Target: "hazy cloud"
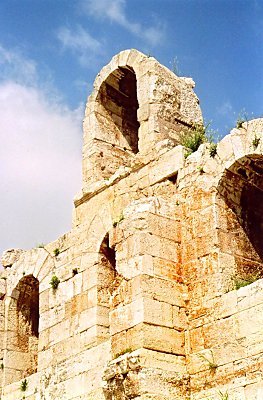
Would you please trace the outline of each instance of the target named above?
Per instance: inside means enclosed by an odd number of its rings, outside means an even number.
[[[22,82],[25,84],[30,84],[37,80],[36,63],[32,60],[26,58],[17,50],[11,50],[4,48],[0,43],[0,64],[1,72],[0,79],[3,80],[7,79],[11,79],[17,82]]]
[[[126,4],[126,0],[80,0],[81,7],[86,13],[98,19],[107,19],[119,25],[128,31],[146,41],[152,45],[156,45],[160,43],[164,36],[164,30],[160,23],[156,23],[154,27],[149,27],[143,26],[139,23],[133,22],[127,16],[125,8]]]
[[[66,27],[61,27],[58,32],[57,36],[59,40],[62,44],[65,49],[68,49],[78,56],[80,62],[84,65],[90,65],[94,64],[95,60],[98,55],[102,53],[102,45],[99,40],[96,39],[91,36],[88,31],[84,29],[80,26],[75,29],[70,29]]]
[[[218,114],[224,116],[228,116],[233,117],[234,110],[232,104],[231,105],[230,101],[225,101],[224,103],[219,106],[218,106],[216,110]]]
[[[5,249],[11,247],[31,247],[40,242],[47,242],[55,239],[59,235],[70,228],[71,220],[72,200],[75,193],[80,188],[81,168],[81,117],[83,112],[82,107],[73,111],[69,109],[54,96],[49,97],[46,91],[38,87],[37,65],[14,51],[9,51],[0,46],[1,56],[0,66],[5,72],[5,78],[0,81],[0,172],[1,188],[0,207],[0,253]],[[22,60],[21,70],[16,70],[17,59]],[[23,74],[27,79],[26,83],[22,83]]]

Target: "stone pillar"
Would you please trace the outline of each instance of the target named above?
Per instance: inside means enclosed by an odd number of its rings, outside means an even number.
[[[181,279],[180,242],[180,221],[172,219],[158,213],[155,200],[147,200],[145,201],[137,201],[124,211],[124,218],[113,230],[110,235],[110,245],[116,249],[116,267],[120,280],[111,297],[110,322],[111,349],[113,359],[118,359],[129,353],[144,354],[143,361],[135,372],[127,372],[135,381],[133,388],[138,384],[138,398],[144,398],[139,395],[143,390],[143,385],[147,393],[154,393],[151,388],[153,380],[148,378],[158,366],[157,357],[166,358],[164,362],[166,372],[173,375],[185,373],[185,349],[184,332],[187,326],[186,308],[187,290]],[[109,399],[123,399],[114,392],[120,390],[119,386],[125,385],[123,381],[116,382],[115,372],[108,373],[105,378],[109,386]],[[147,384],[138,376],[137,372],[145,367],[144,363],[148,364],[148,373]],[[165,380],[162,376],[160,386],[164,385]],[[155,399],[160,398],[157,389]]]

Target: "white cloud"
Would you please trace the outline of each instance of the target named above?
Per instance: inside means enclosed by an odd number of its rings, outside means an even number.
[[[126,13],[125,8],[126,4],[126,0],[80,0],[81,7],[85,12],[94,17],[100,19],[107,19],[112,22],[116,23],[128,31],[144,40],[150,44],[154,46],[160,43],[164,36],[164,32],[163,28],[160,23],[156,23],[156,26],[148,27],[143,26],[138,23],[130,21]]]
[[[59,40],[62,44],[64,48],[69,49],[74,53],[78,55],[79,61],[84,65],[90,65],[94,64],[97,56],[102,53],[102,44],[98,40],[94,38],[85,30],[79,25],[74,31],[66,27],[61,27],[58,32],[57,36]]]
[[[219,106],[218,106],[216,110],[219,115],[233,117],[233,114],[234,112],[232,104],[231,105],[230,101],[225,101],[224,103]]]
[[[0,209],[0,253],[5,249],[11,247],[32,247],[40,242],[48,242],[55,239],[62,233],[70,228],[73,195],[79,190],[81,183],[81,119],[83,111],[81,107],[73,111],[69,109],[53,96],[49,97],[46,91],[40,89],[37,83],[37,67],[34,62],[27,60],[14,52],[9,52],[1,47],[1,64],[5,69],[5,79],[0,82],[0,176],[1,186]],[[24,63],[23,74],[27,75],[26,70],[32,71],[30,78],[31,84],[22,84],[20,72],[15,73],[17,58],[22,59]]]
[[[107,17],[113,21],[123,24],[127,22],[127,20],[124,9],[125,5],[125,0],[82,0],[81,3],[83,10],[96,17],[99,18]]]
[[[36,66],[35,62],[24,57],[18,50],[15,51],[4,48],[0,43],[0,59],[1,75],[0,79],[2,80],[7,79],[11,79],[17,82],[22,82],[25,84],[30,84],[37,80],[37,75]]]
[[[153,27],[144,29],[143,32],[143,34],[146,40],[154,46],[160,44],[164,37],[163,28],[160,26],[156,28]]]
[[[90,50],[95,52],[99,52],[101,47],[101,45],[99,41],[94,38],[86,31],[81,27],[79,25],[74,33],[70,30],[69,29],[64,27],[59,30],[58,33],[58,37],[65,47],[71,48],[72,50],[79,51],[79,50],[83,51]]]

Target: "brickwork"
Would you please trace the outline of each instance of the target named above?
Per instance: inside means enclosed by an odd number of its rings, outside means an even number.
[[[81,192],[75,197],[72,229],[54,242],[29,251],[9,250],[3,254],[2,261],[5,268],[0,279],[0,333],[2,400],[55,400],[171,400],[222,400],[224,395],[229,400],[263,400],[263,337],[262,220],[263,208],[263,119],[244,122],[240,129],[234,129],[218,143],[216,155],[211,157],[208,143],[202,144],[196,152],[186,158],[186,149],[179,144],[181,130],[203,122],[198,100],[193,91],[194,83],[191,79],[178,77],[151,57],[147,57],[135,50],[127,50],[114,57],[95,79],[94,90],[87,103],[84,122],[83,165],[83,184]],[[25,378],[27,384],[24,392],[21,385]],[[57,287],[50,285],[52,279],[58,283]]]

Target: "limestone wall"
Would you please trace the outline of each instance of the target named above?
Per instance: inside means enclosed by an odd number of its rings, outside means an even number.
[[[262,186],[263,120],[245,122],[240,129],[235,129],[218,144],[216,155],[211,156],[209,144],[200,145],[198,151],[186,158],[186,149],[178,144],[181,129],[203,121],[191,80],[177,77],[156,61],[134,50],[119,53],[96,77],[93,93],[88,101],[84,124],[83,169],[83,188],[75,198],[72,230],[43,248],[5,252],[3,259],[4,270],[0,279],[0,323],[2,400],[30,399],[63,400],[103,399],[110,400],[219,399],[262,400],[263,333],[261,323],[263,314],[262,245]]]
[[[178,178],[183,210],[182,223],[182,261],[185,280],[188,284],[189,302],[188,330],[186,334],[186,356],[187,369],[190,375],[191,399],[218,399],[222,398],[258,400],[262,398],[262,331],[261,327],[262,313],[262,244],[258,244],[262,236],[262,173],[262,138],[256,147],[254,137],[262,137],[263,120],[255,120],[244,124],[241,130],[235,129],[218,144],[215,158],[209,157],[205,145],[187,159],[187,167],[179,171]],[[240,285],[252,283],[237,290]]]

